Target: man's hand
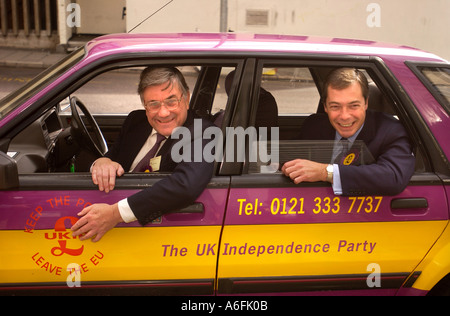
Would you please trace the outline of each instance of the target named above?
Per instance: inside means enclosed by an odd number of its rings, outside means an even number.
[[[120,177],[124,174],[124,170],[120,164],[111,160],[111,159],[104,157],[97,159],[92,167],[92,179],[94,184],[98,185],[100,191],[104,191],[107,193],[113,190],[115,186],[115,182],[116,176]]]
[[[307,160],[300,159],[296,159],[285,163],[281,170],[286,176],[293,180],[296,185],[302,182],[309,182],[326,181],[327,177],[327,173],[326,170],[327,164],[323,164]]]
[[[85,208],[76,215],[82,216],[71,228],[73,237],[81,235],[79,240],[86,240],[92,238],[93,243],[100,240],[106,232],[113,228],[119,223],[123,221],[120,215],[117,203],[113,205],[103,204],[95,204]]]

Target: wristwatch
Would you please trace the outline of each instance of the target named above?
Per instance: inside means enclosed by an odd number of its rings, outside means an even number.
[[[333,166],[332,164],[328,164],[326,168],[327,173],[327,177],[326,181],[332,183],[333,183]]]

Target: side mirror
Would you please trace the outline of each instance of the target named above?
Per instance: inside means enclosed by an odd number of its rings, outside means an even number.
[[[19,187],[19,180],[18,173],[17,164],[13,159],[3,152],[0,151],[0,190],[4,190],[11,189]]]

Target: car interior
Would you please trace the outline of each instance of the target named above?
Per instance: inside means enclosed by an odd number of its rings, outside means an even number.
[[[8,155],[16,160],[19,174],[54,172],[87,172],[95,159],[103,155],[113,145],[127,114],[134,109],[142,109],[136,90],[139,74],[143,67],[136,67],[115,69],[104,72],[83,83],[14,137],[8,147]],[[304,120],[311,114],[323,112],[323,107],[320,97],[321,86],[328,73],[335,67],[319,66],[302,66],[268,63],[261,63],[251,87],[256,92],[248,99],[255,104],[249,114],[251,125],[257,127],[279,127],[280,155],[295,155],[298,144],[296,138]],[[191,89],[190,107],[199,117],[207,117],[224,130],[228,126],[237,126],[242,118],[237,109],[238,95],[244,92],[244,74],[236,64],[216,65],[195,65],[189,64],[178,66],[184,72]],[[398,118],[395,104],[370,76],[368,69],[367,74],[370,84],[369,108],[387,113]],[[123,76],[127,75],[125,84],[119,78],[119,87],[115,82],[99,97],[97,91],[99,85],[109,86],[109,76]],[[263,172],[260,165],[250,165],[246,172]],[[424,169],[421,159],[418,159],[417,169]],[[121,95],[118,91],[127,90]],[[309,150],[318,150],[312,146]]]

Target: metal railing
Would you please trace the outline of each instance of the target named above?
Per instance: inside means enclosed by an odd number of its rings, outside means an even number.
[[[9,35],[18,36],[23,30],[23,34],[27,37],[33,34],[38,37],[43,36],[51,36],[53,31],[57,31],[57,19],[56,14],[57,7],[56,0],[0,0],[0,24],[1,34],[5,36]]]

